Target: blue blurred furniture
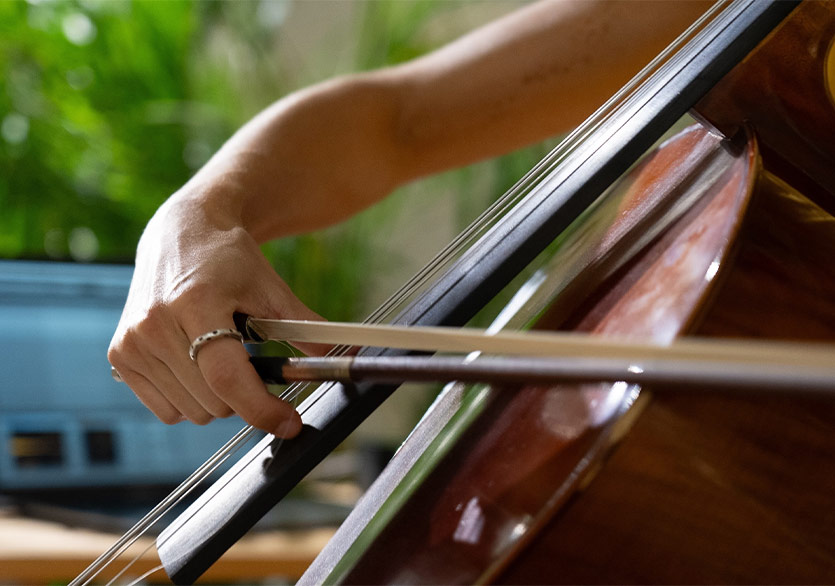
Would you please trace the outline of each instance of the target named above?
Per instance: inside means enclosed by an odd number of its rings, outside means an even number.
[[[186,422],[171,427],[157,421],[126,387],[112,380],[105,352],[120,315],[133,267],[42,262],[0,261],[0,492],[115,486],[148,486],[178,483],[244,425],[239,419],[219,420],[203,428]]]

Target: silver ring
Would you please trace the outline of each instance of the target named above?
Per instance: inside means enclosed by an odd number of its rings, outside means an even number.
[[[192,342],[189,348],[189,355],[192,360],[196,362],[198,352],[201,347],[208,342],[214,339],[226,337],[232,337],[237,338],[242,344],[244,341],[243,335],[237,329],[216,329],[195,338]]]
[[[119,373],[116,369],[116,368],[111,366],[111,375],[112,377],[116,382],[123,383],[124,381]]]

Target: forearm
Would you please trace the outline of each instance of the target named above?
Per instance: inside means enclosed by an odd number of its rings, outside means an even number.
[[[396,90],[382,73],[350,76],[325,82],[283,98],[262,112],[238,131],[208,163],[172,198],[173,202],[213,210],[218,217],[233,218],[260,242],[282,236],[313,230],[341,221],[385,196],[400,182],[394,161]]]
[[[437,51],[400,68],[403,89],[399,131],[410,167],[405,174],[416,176],[502,154],[516,148],[569,131],[584,120],[710,7],[711,0],[617,0],[552,0],[533,4],[474,32]]]
[[[107,356],[122,378],[163,421],[174,422],[184,417],[199,423],[234,413],[260,428],[286,438],[297,433],[302,421],[289,405],[270,395],[249,363],[247,352],[232,338],[218,338],[201,350],[196,363],[189,358],[188,345],[206,332],[234,327],[234,312],[277,318],[318,319],[317,315],[296,298],[259,251],[259,242],[336,223],[382,198],[395,187],[414,178],[495,155],[570,129],[600,104],[705,8],[697,2],[659,2],[651,15],[638,14],[648,8],[634,1],[596,3],[585,0],[571,3],[555,2],[533,5],[421,59],[390,69],[331,80],[281,99],[247,124],[189,181],[162,206],[149,223],[137,249],[136,266],[128,300]],[[302,347],[305,352],[320,352],[322,348]]]
[[[259,242],[337,223],[381,199],[397,186],[418,177],[497,155],[571,129],[601,104],[706,9],[704,1],[661,2],[555,1],[537,3],[472,33],[431,54],[398,67],[331,80],[281,99],[243,127],[173,199],[180,201],[194,201],[229,218],[235,217]]]
[[[258,242],[326,226],[341,221],[382,198],[397,186],[418,177],[497,155],[571,129],[601,104],[706,9],[707,1],[659,2],[566,1],[558,0],[534,4],[480,29],[431,54],[398,67],[331,80],[282,99],[244,126],[173,199],[194,202],[229,218],[236,218]]]

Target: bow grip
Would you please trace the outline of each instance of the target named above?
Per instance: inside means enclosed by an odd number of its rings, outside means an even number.
[[[250,316],[247,314],[239,312],[235,312],[233,315],[233,319],[236,329],[243,335],[245,343],[262,343],[268,341],[258,334],[249,324],[249,320]]]

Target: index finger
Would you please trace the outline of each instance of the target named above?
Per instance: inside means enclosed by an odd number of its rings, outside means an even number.
[[[292,438],[298,434],[302,426],[301,417],[291,405],[270,393],[265,385],[249,362],[249,354],[239,342],[230,338],[214,340],[201,349],[197,356],[197,363],[207,384],[214,394],[224,402],[246,422],[262,430],[283,438]]]

